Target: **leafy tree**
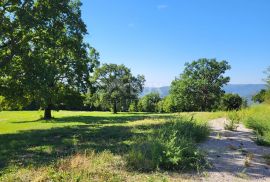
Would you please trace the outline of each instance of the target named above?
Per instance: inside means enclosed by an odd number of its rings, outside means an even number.
[[[136,100],[137,101],[132,101],[130,105],[129,106],[129,112],[138,112],[138,101]]]
[[[157,104],[157,110],[156,108],[157,112],[162,113],[164,113],[165,112],[163,108],[164,102],[164,101],[162,98]]]
[[[51,110],[59,105],[65,93],[71,92],[85,92],[88,86],[90,75],[98,62],[98,53],[92,48],[88,44],[84,43],[84,37],[87,33],[86,26],[81,18],[80,1],[76,0],[30,0],[18,1],[2,0],[0,4],[0,88],[1,94],[8,100],[25,104],[34,101],[38,102],[45,110],[44,115],[45,119],[51,119]]]
[[[154,93],[156,92],[152,93],[146,95],[139,100],[138,107],[139,111],[144,112],[158,112],[159,108],[158,110],[158,105],[161,100],[159,93]]]
[[[233,94],[229,93],[230,94],[224,94],[221,101],[221,108],[224,110],[228,111],[233,110],[237,110],[241,109],[242,103],[243,103],[243,99],[237,94]]]
[[[264,102],[265,100],[267,90],[266,89],[262,89],[261,91],[260,89],[260,92],[253,96],[252,97],[252,101],[260,103]]]
[[[136,77],[132,75],[131,70],[123,65],[111,64],[105,64],[97,69],[96,69],[93,82],[96,88],[96,94],[93,94],[93,97],[97,98],[98,102],[103,104],[112,109],[113,113],[117,113],[120,108],[128,105],[127,102],[128,101],[137,99],[140,92],[142,92],[145,80],[143,75],[139,75]]]
[[[198,61],[194,61],[191,63],[186,63],[184,71],[181,75],[172,82],[170,93],[173,99],[178,111],[206,111],[215,109],[220,101],[221,96],[224,94],[222,87],[229,82],[230,78],[223,75],[227,70],[231,68],[227,61],[223,61],[219,62],[214,59],[199,59]]]
[[[166,96],[163,100],[163,111],[167,113],[171,113],[176,111],[175,105],[173,99],[171,95]]]

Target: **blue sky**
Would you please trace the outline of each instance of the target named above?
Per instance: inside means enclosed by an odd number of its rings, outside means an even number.
[[[215,58],[219,60],[227,60],[233,68],[227,73],[231,78],[231,83],[261,83],[264,76],[263,72],[270,64],[270,0],[82,0],[83,4],[82,9],[83,19],[87,25],[89,34],[85,40],[88,42],[100,52],[102,63],[111,63],[124,64],[131,69],[134,74],[141,74],[145,75],[147,81],[146,86],[165,86],[170,85],[171,81],[183,71],[184,63],[201,58]]]

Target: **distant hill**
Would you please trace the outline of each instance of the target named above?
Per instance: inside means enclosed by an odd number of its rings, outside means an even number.
[[[264,84],[229,84],[225,86],[224,89],[226,93],[234,93],[238,94],[242,97],[244,97],[248,99],[250,102],[252,95],[253,95],[260,91],[262,89],[266,87]],[[142,96],[143,96],[152,92],[156,92],[160,93],[161,97],[164,97],[168,95],[170,87],[168,86],[164,86],[166,87],[146,87],[141,95]]]
[[[145,87],[141,95],[142,96],[146,95],[152,92],[158,92],[162,98],[163,97],[164,97],[168,95],[169,93],[170,86],[169,88],[169,86],[165,86],[163,87]]]
[[[250,99],[251,99],[252,96],[257,93],[262,89],[266,88],[266,85],[262,84],[228,84],[228,85],[224,87],[225,92],[228,93],[234,93],[238,94],[242,97],[244,97]]]

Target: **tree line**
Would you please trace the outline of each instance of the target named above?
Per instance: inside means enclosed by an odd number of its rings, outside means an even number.
[[[238,109],[245,103],[239,95],[225,94],[223,86],[229,82],[231,78],[224,76],[225,72],[231,68],[227,61],[218,61],[214,59],[201,59],[186,64],[183,73],[172,82],[169,96],[162,98],[155,92],[140,98],[140,94],[143,90],[145,79],[143,75],[134,76],[129,68],[124,65],[108,64],[100,64],[98,51],[85,42],[84,38],[88,34],[86,26],[81,17],[81,2],[76,0],[35,0],[13,1],[4,0],[0,2],[0,106],[2,110],[37,109],[44,109],[44,118],[49,120],[52,116],[50,111],[63,109],[68,110],[111,110],[114,114],[119,111],[166,112],[193,111],[211,111],[221,109],[227,110]]]

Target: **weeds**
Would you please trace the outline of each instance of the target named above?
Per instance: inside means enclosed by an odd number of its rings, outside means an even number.
[[[246,156],[244,163],[245,168],[246,167],[250,167],[251,165],[251,163],[254,157],[254,154],[252,153],[248,153]]]
[[[246,110],[245,111],[245,116],[243,120],[245,125],[249,128],[253,129],[256,136],[255,140],[258,145],[269,146],[270,146],[270,114],[269,116],[270,109],[270,105],[264,104],[262,105],[254,106]]]
[[[240,121],[241,117],[240,119],[240,116],[237,111],[231,111],[233,112],[229,112],[228,115],[227,123],[225,123],[224,129],[227,130],[232,131],[236,131],[239,126],[238,125]]]
[[[208,126],[196,123],[193,119],[189,120],[186,118],[182,118],[174,121],[169,122],[154,132],[154,134],[145,140],[139,140],[133,147],[129,153],[127,157],[127,162],[129,167],[141,171],[153,171],[159,169],[179,170],[183,170],[194,169],[198,171],[205,167],[206,163],[204,156],[201,151],[200,152],[196,146],[196,143],[204,139],[208,136],[209,132]]]

